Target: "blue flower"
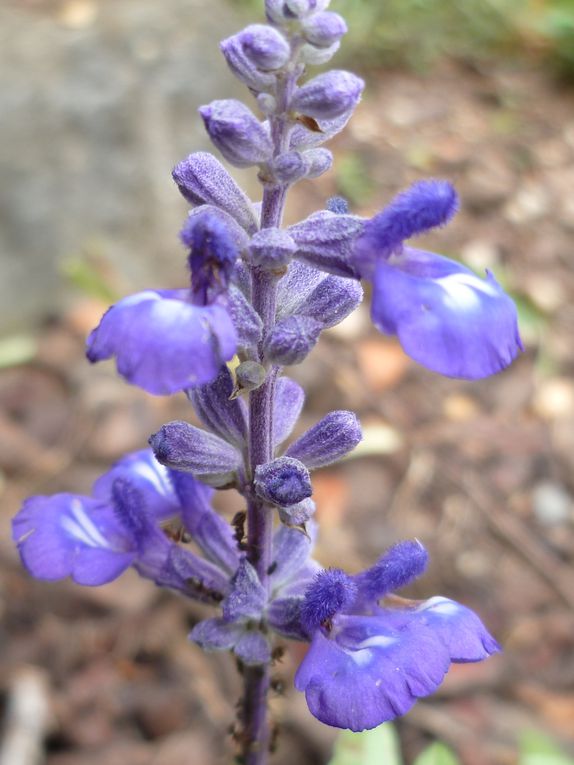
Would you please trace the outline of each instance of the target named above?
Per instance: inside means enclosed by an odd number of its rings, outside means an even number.
[[[461,264],[436,254],[405,247],[404,240],[446,223],[457,212],[458,200],[453,188],[448,182],[432,180],[417,183],[396,197],[383,211],[367,222],[354,244],[351,260],[358,273],[373,282],[372,319],[378,329],[387,334],[397,335],[406,353],[427,368],[450,377],[477,379],[497,373],[508,366],[523,348],[518,330],[516,307],[489,271],[485,281]]]
[[[237,566],[239,558],[230,528],[209,505],[212,490],[199,484],[190,476],[175,474],[158,463],[149,449],[126,456],[95,482],[92,496],[63,493],[50,496],[34,496],[26,500],[13,522],[13,535],[25,566],[35,578],[52,581],[70,576],[78,584],[96,586],[112,581],[131,565],[142,575],[163,586],[182,591],[190,597],[209,600],[212,595],[223,597],[228,585],[228,576]],[[167,520],[179,521],[210,560],[205,560],[181,547],[164,532],[162,525]],[[201,584],[199,591],[193,583]]]
[[[322,571],[308,588],[300,613],[301,623],[311,637],[311,646],[296,674],[295,684],[299,691],[304,691],[309,708],[313,715],[326,724],[358,731],[371,728],[406,713],[419,698],[433,693],[441,683],[452,662],[475,662],[486,658],[500,649],[473,611],[445,597],[435,597],[423,602],[409,601],[390,595],[390,589],[403,586],[421,573],[427,564],[426,550],[417,542],[404,542],[394,546],[373,568],[352,577],[339,570]],[[385,595],[386,599],[381,607],[377,601]]]

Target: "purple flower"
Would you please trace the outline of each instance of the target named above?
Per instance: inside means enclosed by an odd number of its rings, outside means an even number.
[[[307,703],[313,715],[326,724],[358,731],[372,728],[407,712],[418,698],[432,694],[441,683],[452,662],[473,662],[483,660],[500,649],[473,611],[447,598],[437,596],[421,603],[391,597],[381,608],[376,601],[394,587],[403,586],[424,569],[426,554],[420,543],[406,542],[395,546],[372,568],[352,578],[337,569],[319,573],[308,589],[300,611],[301,622],[312,637],[311,646],[295,677],[295,687],[305,692]]]
[[[78,584],[96,586],[112,581],[131,565],[142,575],[163,586],[182,591],[189,596],[209,602],[223,597],[227,588],[227,571],[234,570],[238,562],[237,552],[233,549],[231,530],[208,505],[210,491],[188,476],[179,475],[176,488],[173,474],[158,463],[149,449],[125,456],[94,484],[92,497],[65,493],[51,496],[35,496],[27,499],[13,522],[13,534],[23,562],[30,573],[37,578],[52,581],[70,576]],[[209,562],[180,547],[165,534],[160,525],[168,519],[180,520],[198,544],[214,562]]]
[[[388,207],[369,221],[355,241],[351,259],[358,273],[373,282],[372,319],[377,328],[387,334],[397,335],[406,353],[427,368],[450,377],[478,379],[497,373],[509,365],[522,349],[514,304],[489,271],[484,281],[463,265],[436,254],[404,247],[404,240],[447,222],[456,211],[458,204],[456,193],[449,183],[441,181],[421,181],[397,196]]]
[[[92,331],[87,342],[87,357],[92,363],[115,356],[118,371],[127,381],[140,387],[152,394],[163,395],[206,383],[216,378],[223,364],[234,356],[237,342],[235,328],[222,300],[206,307],[192,304],[190,290],[147,290],[120,300],[106,312],[97,328]]]

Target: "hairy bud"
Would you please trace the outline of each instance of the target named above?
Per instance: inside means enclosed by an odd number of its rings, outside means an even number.
[[[199,110],[205,124],[206,129],[213,143],[230,163],[238,167],[246,167],[268,161],[273,153],[273,145],[270,137],[264,126],[242,102],[234,99],[215,100],[208,105],[202,106]]]

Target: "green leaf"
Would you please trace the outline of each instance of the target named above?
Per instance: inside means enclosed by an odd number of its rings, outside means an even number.
[[[522,735],[520,743],[520,765],[574,765],[574,760],[562,753],[556,744],[548,737],[543,734],[536,731],[528,731]]]
[[[422,752],[416,760],[414,765],[459,765],[459,760],[452,751],[444,744],[440,742],[435,742]]]
[[[394,728],[391,724],[384,724],[374,729],[360,733],[355,733],[348,731],[343,732],[339,737],[335,745],[333,758],[328,765],[402,765],[402,758],[400,752],[398,737]]]

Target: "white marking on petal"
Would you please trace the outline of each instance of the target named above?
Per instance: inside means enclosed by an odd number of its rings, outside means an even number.
[[[441,286],[446,293],[453,309],[460,311],[466,311],[470,312],[477,309],[480,305],[480,296],[476,293],[482,293],[487,296],[492,297],[497,297],[497,291],[492,284],[471,274],[459,273],[436,279],[436,283]]]
[[[162,300],[161,296],[156,292],[152,290],[147,290],[140,292],[122,299],[117,305],[121,304],[121,307],[132,306],[137,304],[141,302],[153,300]]]
[[[62,515],[61,524],[62,528],[72,537],[90,547],[108,549],[112,549],[111,545],[105,538],[100,531],[86,513],[81,503],[78,499],[73,499],[70,505],[70,515]]]
[[[157,466],[152,465],[147,462],[137,460],[130,468],[131,471],[148,482],[162,495],[167,496],[171,495],[171,487],[166,469],[158,463]]]
[[[378,648],[386,648],[393,644],[397,642],[397,639],[392,637],[387,637],[380,635],[376,635],[366,639],[358,644],[359,649],[366,649],[375,647]]]
[[[434,612],[449,616],[459,613],[461,607],[455,602],[441,596],[434,596],[428,600],[416,609],[418,611],[422,611],[432,609]]]

